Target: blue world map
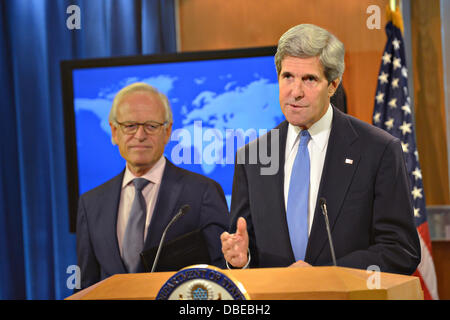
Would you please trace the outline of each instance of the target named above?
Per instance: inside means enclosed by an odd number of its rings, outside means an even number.
[[[165,156],[177,166],[205,175],[217,181],[223,187],[229,206],[230,202],[234,167],[235,150],[276,126],[285,119],[279,107],[277,77],[272,56],[257,57],[194,61],[79,69],[73,71],[73,82],[79,186],[80,194],[85,192],[105,182],[121,172],[125,166],[125,162],[119,153],[118,148],[112,144],[108,116],[115,94],[125,86],[135,82],[144,82],[152,85],[168,97],[173,113],[174,120],[171,138],[165,149]]]

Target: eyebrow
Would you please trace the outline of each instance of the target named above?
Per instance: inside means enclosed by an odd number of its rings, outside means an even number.
[[[316,74],[308,73],[304,74],[300,77],[303,79],[303,78],[312,77],[316,79],[320,79],[320,76]],[[284,71],[279,75],[284,76],[289,75],[293,75],[293,73],[289,71]]]
[[[316,79],[317,79],[321,78],[317,75],[313,74],[306,74],[301,77],[304,78],[312,77]]]

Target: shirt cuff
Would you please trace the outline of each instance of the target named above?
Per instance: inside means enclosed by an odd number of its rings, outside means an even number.
[[[229,267],[231,266],[229,265],[227,260],[224,261],[226,261],[226,265],[229,270],[238,269],[247,269],[249,266],[251,259],[251,255],[249,249],[248,252],[248,261],[244,267],[240,268]]]

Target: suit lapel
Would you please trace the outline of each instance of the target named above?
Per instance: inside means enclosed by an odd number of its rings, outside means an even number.
[[[269,187],[270,194],[267,195],[270,201],[275,201],[280,204],[280,208],[282,208],[281,216],[285,223],[287,229],[287,224],[285,208],[284,197],[284,174],[285,156],[286,142],[289,122],[285,121],[275,128],[275,130],[278,130],[278,157],[279,157],[278,161],[279,165],[277,174],[267,175],[265,177],[268,185],[276,186],[277,189],[275,194],[273,193],[273,189]],[[268,141],[267,144],[269,148],[273,147],[272,146],[271,141],[272,137],[268,137]],[[270,150],[270,154],[272,152],[271,148]]]
[[[335,108],[333,108],[333,117],[332,128],[330,134],[317,200],[323,197],[327,200],[327,209],[331,232],[340,212],[341,207],[359,163],[360,155],[360,148],[357,135],[346,116]],[[328,241],[324,219],[321,209],[317,203],[316,205],[315,214],[308,243],[305,260],[313,264],[316,260]]]
[[[279,147],[279,166],[280,174],[274,176],[278,179],[277,183],[280,187],[279,191],[281,196],[281,200],[283,204],[283,208],[285,208],[284,201],[284,177],[285,155],[288,126],[289,122],[285,121],[279,126],[280,133],[279,131],[279,142],[280,140]],[[284,217],[286,217],[286,213],[284,209]],[[287,225],[287,220],[286,222],[286,227]]]
[[[177,174],[178,170],[167,158],[166,163],[156,203],[147,234],[146,240],[144,246],[144,251],[158,245],[165,227],[169,224],[170,221],[177,212],[178,199],[183,187],[182,180],[182,175]]]
[[[105,190],[103,196],[99,201],[102,204],[101,209],[101,214],[102,218],[100,219],[105,225],[100,226],[99,230],[105,230],[104,246],[108,248],[108,252],[112,252],[111,258],[116,270],[121,271],[117,273],[127,273],[126,269],[121,258],[120,253],[117,236],[117,219],[121,193],[123,177],[125,170],[111,181],[111,185]]]
[[[278,244],[280,251],[289,255],[288,260],[293,261],[295,260],[290,241],[289,232],[286,215],[284,188],[284,173],[286,143],[289,123],[285,120],[275,129],[279,129],[279,173],[271,176],[267,176],[268,181],[267,185],[277,186],[278,190],[274,193],[266,194],[266,199],[269,199],[275,203],[279,203],[279,210],[275,211],[280,214],[276,217],[278,221],[271,221],[276,226],[280,226],[279,235],[273,241],[279,240]],[[269,191],[274,189],[268,188]],[[262,207],[262,212],[264,211]]]

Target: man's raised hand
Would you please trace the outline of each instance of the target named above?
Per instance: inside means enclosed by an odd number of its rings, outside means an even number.
[[[232,234],[225,232],[221,234],[222,251],[227,262],[233,266],[233,267],[240,268],[244,267],[248,261],[248,255],[249,237],[248,237],[246,220],[242,217],[240,217],[237,222],[237,226],[236,233]]]

